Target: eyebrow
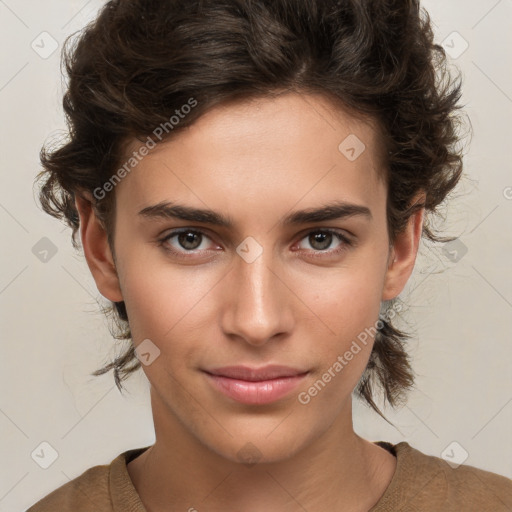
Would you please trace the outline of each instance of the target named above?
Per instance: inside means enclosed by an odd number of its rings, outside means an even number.
[[[140,216],[150,219],[178,219],[182,220],[209,224],[230,229],[234,227],[234,221],[230,217],[212,210],[196,208],[166,201],[150,206],[142,209],[139,213]],[[343,201],[334,201],[320,207],[307,209],[293,212],[282,219],[281,226],[292,226],[309,223],[317,223],[351,217],[358,216],[371,220],[373,218],[371,211],[368,207]]]

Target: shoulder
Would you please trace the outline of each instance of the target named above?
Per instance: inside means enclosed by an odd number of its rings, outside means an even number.
[[[93,510],[100,512],[112,510],[109,494],[108,482],[109,470],[109,465],[98,465],[88,469],[79,476],[56,489],[30,507],[27,512],[73,511],[82,512]]]
[[[128,503],[131,510],[143,510],[129,476],[126,467],[128,462],[147,449],[148,447],[130,449],[118,455],[109,464],[99,465],[89,468],[77,477],[51,492],[29,508],[26,512],[89,512],[93,510],[97,512],[111,512],[125,509]]]
[[[397,471],[400,482],[395,482],[395,487],[401,488],[401,494],[405,502],[409,502],[416,510],[432,510],[436,507],[446,512],[459,510],[503,512],[512,510],[512,480],[504,476],[469,465],[451,465],[442,458],[424,453],[412,447],[405,441],[394,446],[398,458]]]

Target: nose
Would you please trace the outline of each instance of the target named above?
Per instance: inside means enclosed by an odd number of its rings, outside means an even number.
[[[281,266],[275,264],[272,260],[271,251],[264,251],[257,259],[249,263],[240,257],[233,263],[234,267],[224,281],[223,286],[223,307],[222,326],[226,336],[243,340],[250,345],[261,346],[281,335],[282,336],[291,332],[294,322],[293,309],[293,301],[298,301],[289,288],[285,273]]]

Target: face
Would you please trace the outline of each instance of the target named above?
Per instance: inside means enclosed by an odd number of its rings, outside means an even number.
[[[379,139],[376,129],[341,112],[321,96],[287,94],[277,98],[229,104],[211,110],[190,127],[150,152],[116,187],[116,222],[115,245],[118,288],[89,262],[101,293],[111,300],[125,300],[135,346],[147,347],[149,365],[141,365],[151,385],[153,412],[163,422],[176,425],[198,443],[233,461],[240,460],[240,449],[252,442],[266,462],[284,459],[309,445],[333,426],[348,428],[352,393],[366,365],[372,349],[372,336],[340,367],[337,362],[363,334],[376,325],[382,300],[394,298],[405,284],[414,262],[405,254],[408,263],[393,275],[386,221],[386,185],[381,179]],[[222,391],[231,379],[215,378],[207,373],[222,367],[240,365],[256,369],[269,365],[285,365],[304,375],[260,385],[231,382],[228,392]],[[175,217],[161,205],[213,211],[231,225],[208,222],[214,216],[191,219]],[[319,220],[296,212],[317,210],[336,203],[356,205],[351,215],[332,215]],[[180,209],[181,217],[190,210]]]

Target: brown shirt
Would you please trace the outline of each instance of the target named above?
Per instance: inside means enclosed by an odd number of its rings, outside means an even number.
[[[397,466],[392,479],[381,499],[369,512],[508,512],[512,511],[512,480],[503,476],[467,465],[462,465],[454,469],[441,458],[424,454],[410,446],[407,442],[401,442],[395,445],[387,442],[379,441],[375,443],[397,456]],[[117,456],[110,464],[94,466],[74,479],[58,488],[33,505],[25,512],[147,512],[140,499],[127,471],[127,463],[134,459],[150,446],[126,451]]]

